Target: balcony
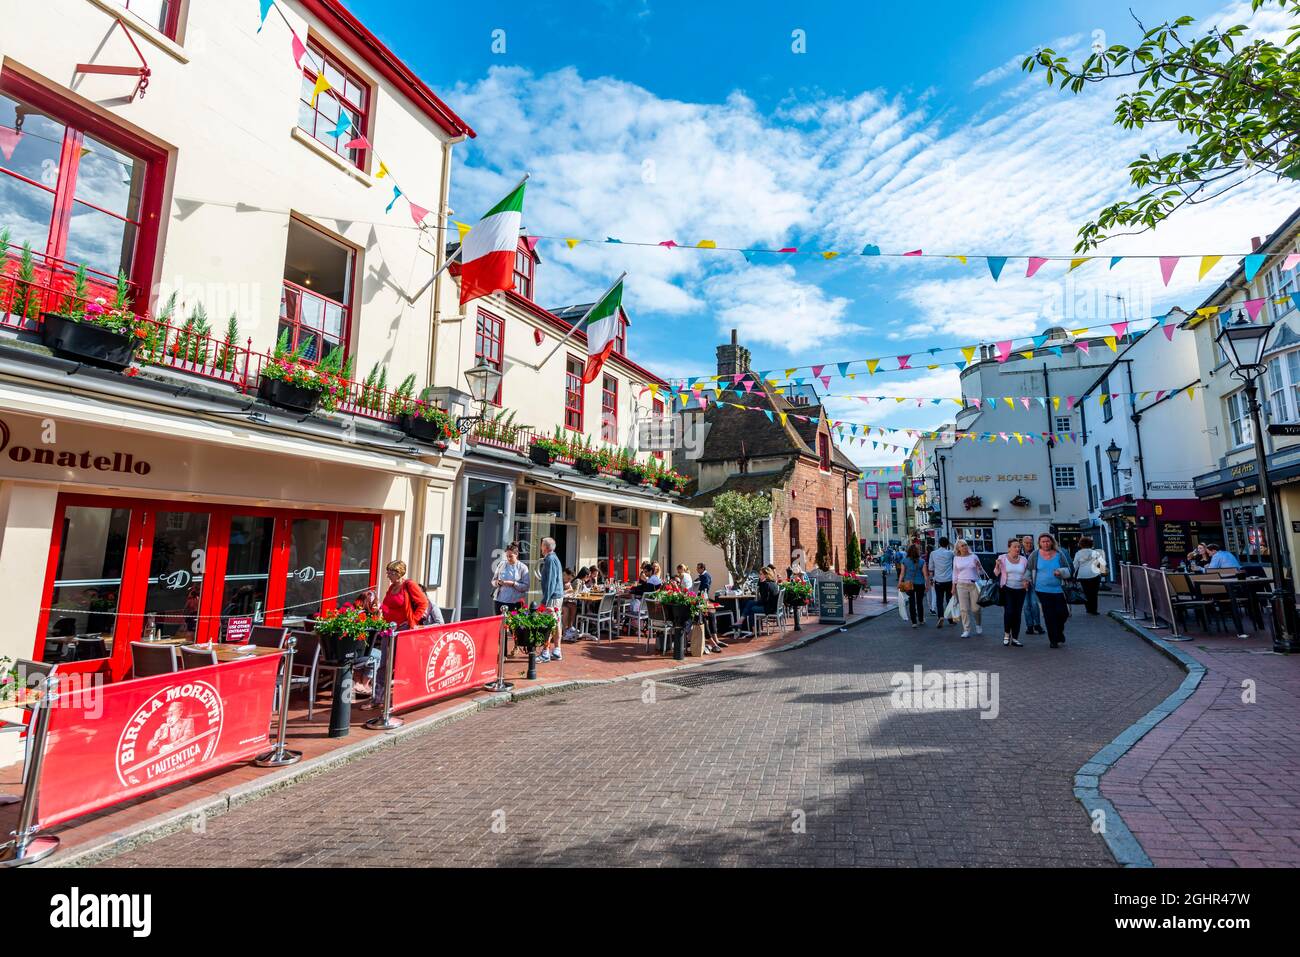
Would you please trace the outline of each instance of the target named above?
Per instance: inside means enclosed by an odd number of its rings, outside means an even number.
[[[271,359],[270,354],[254,349],[251,338],[230,341],[193,319],[179,320],[137,314],[144,328],[135,355],[136,365],[170,370],[225,385],[244,395],[257,393],[262,372]],[[75,267],[70,263],[33,252],[27,260],[12,256],[0,262],[0,329],[27,340],[40,334],[45,313],[58,311],[72,296]],[[411,397],[364,382],[351,381],[338,404],[338,412],[393,425]],[[337,320],[346,329],[346,309],[342,305],[287,281],[282,303],[292,303],[295,316],[306,316],[311,322],[302,327],[321,331],[311,358],[330,342],[327,332]],[[99,299],[111,302],[117,290],[114,277],[87,271],[87,293],[80,306]],[[140,291],[129,289],[134,299]]]

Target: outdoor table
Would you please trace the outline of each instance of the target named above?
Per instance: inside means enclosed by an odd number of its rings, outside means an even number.
[[[733,626],[730,635],[736,637],[752,637],[753,633],[744,628],[741,613],[743,603],[754,598],[754,596],[739,594],[732,595],[720,594],[713,599],[720,604],[725,603],[729,606],[729,612],[732,617]]]
[[[1215,602],[1223,601],[1227,603],[1238,637],[1245,637],[1246,634],[1238,605],[1238,599],[1245,599],[1251,607],[1251,614],[1257,625],[1262,629],[1262,619],[1256,618],[1258,612],[1254,589],[1247,590],[1247,582],[1241,579],[1231,578],[1216,578],[1210,581],[1208,576],[1194,576],[1190,580],[1198,598]],[[1203,589],[1204,584],[1214,586],[1208,594]],[[1219,585],[1225,590],[1221,593],[1217,592]]]
[[[275,654],[282,654],[282,650],[278,648],[267,648],[242,644],[216,643],[187,644],[187,646],[203,650],[215,650],[219,664]]]

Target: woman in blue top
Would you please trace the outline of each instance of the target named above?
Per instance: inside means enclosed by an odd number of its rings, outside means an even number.
[[[924,622],[924,603],[928,574],[926,563],[920,556],[919,547],[912,543],[899,565],[898,582],[899,591],[906,594],[909,618],[913,628]]]
[[[1054,536],[1043,532],[1038,539],[1038,547],[1030,557],[1028,571],[1032,587],[1038,598],[1050,646],[1055,649],[1065,642],[1064,626],[1069,613],[1061,582],[1071,574],[1070,564],[1059,550]]]

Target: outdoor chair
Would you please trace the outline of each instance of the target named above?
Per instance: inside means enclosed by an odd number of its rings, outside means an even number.
[[[80,662],[107,658],[109,654],[106,640],[102,638],[78,638],[76,642],[74,660]]]
[[[1192,577],[1192,582],[1199,592],[1201,598],[1209,601],[1219,620],[1220,626],[1226,632],[1225,614],[1230,615],[1239,637],[1244,636],[1244,626],[1241,614],[1243,609],[1249,614],[1249,603],[1245,596],[1231,590],[1223,581],[1222,576],[1210,575]]]
[[[183,669],[187,670],[215,665],[218,663],[216,651],[210,648],[200,648],[183,645],[180,649],[180,656]]]
[[[308,721],[312,720],[322,665],[320,639],[315,633],[303,632],[295,632],[296,645],[292,671],[290,677],[290,694],[296,688],[305,688],[307,693]],[[328,669],[328,679],[332,681],[338,669]]]
[[[132,642],[131,647],[133,666],[133,674],[135,678],[174,673],[180,670],[176,646],[167,644]]]
[[[656,649],[662,654],[666,648],[671,635],[672,623],[661,602],[648,600],[645,603],[648,621],[646,637],[646,647],[648,652],[651,642],[658,638]]]
[[[254,626],[250,635],[249,643],[258,647],[283,649],[288,632],[286,627]]]
[[[602,625],[608,632],[611,641],[615,638],[615,618],[614,613],[615,597],[612,593],[602,597],[594,612],[590,611],[590,603],[584,603],[584,611],[577,616],[577,623],[579,630],[592,635],[599,642]]]
[[[1215,603],[1210,600],[1198,597],[1192,586],[1190,577],[1183,573],[1169,573],[1167,577],[1173,611],[1180,616],[1182,624],[1186,626],[1186,616],[1189,611],[1195,614],[1203,630],[1210,631],[1207,610]]]
[[[13,668],[22,678],[27,688],[40,689],[49,677],[57,671],[58,663],[38,662],[20,658],[15,660]],[[30,747],[32,739],[29,726],[23,722],[0,721],[0,732],[12,732],[20,734],[24,740],[24,752],[21,782],[25,785],[27,781]]]

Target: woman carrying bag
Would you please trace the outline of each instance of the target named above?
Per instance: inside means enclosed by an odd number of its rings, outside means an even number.
[[[909,547],[899,567],[898,582],[898,591],[906,596],[908,616],[913,628],[924,622],[925,612],[924,604],[927,580],[926,563],[921,559],[918,546],[914,544]]]
[[[1074,573],[1082,588],[1086,613],[1090,615],[1098,615],[1098,594],[1101,581],[1107,570],[1105,555],[1102,551],[1093,547],[1093,539],[1087,535],[1079,539],[1080,550],[1075,554],[1073,563]]]
[[[1051,648],[1057,648],[1065,643],[1065,623],[1069,616],[1069,612],[1064,591],[1065,580],[1072,576],[1072,568],[1058,548],[1054,536],[1048,533],[1041,533],[1038,538],[1038,548],[1030,555],[1027,569],[1032,587],[1038,598]]]
[[[1028,560],[1021,554],[1021,546],[1019,538],[1011,538],[1007,544],[1007,552],[998,558],[994,571],[999,580],[1004,611],[1004,646],[1024,647],[1019,639],[1024,604],[1029,592]]]
[[[953,581],[960,612],[963,630],[960,638],[970,638],[973,626],[977,635],[982,635],[981,607],[979,603],[980,587],[980,579],[983,575],[983,569],[979,559],[971,550],[965,539],[959,539],[956,544],[953,565]]]

